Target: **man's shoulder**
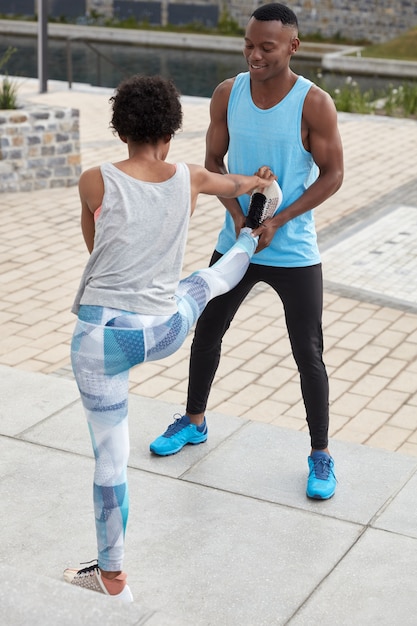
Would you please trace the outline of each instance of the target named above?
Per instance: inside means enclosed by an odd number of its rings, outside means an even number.
[[[314,103],[319,105],[332,102],[331,95],[326,91],[316,84],[310,81],[310,87],[308,90],[306,99],[307,103]]]
[[[212,106],[227,109],[228,104],[231,92],[236,79],[236,76],[224,80],[218,84],[213,93],[211,101]]]
[[[226,93],[230,93],[231,90],[235,82],[237,76],[233,76],[224,80],[220,83],[217,86],[214,92],[223,95]]]
[[[337,121],[335,104],[330,94],[317,85],[313,83],[306,95],[303,107],[303,119],[310,127],[317,126],[317,123],[323,122],[328,125],[331,120]]]

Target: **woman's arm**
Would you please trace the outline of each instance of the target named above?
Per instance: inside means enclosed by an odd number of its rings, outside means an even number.
[[[101,206],[104,194],[104,184],[99,167],[85,171],[81,176],[79,182],[79,192],[81,203],[81,226],[82,232],[88,251],[92,252],[94,245],[95,228],[94,215],[95,210]]]
[[[257,188],[261,189],[269,186],[277,178],[267,165],[259,168],[257,174],[250,176],[235,174],[221,174],[208,171],[206,168],[196,165],[189,165],[191,177],[191,184],[193,191],[193,195],[196,201],[198,193],[220,196],[224,198],[235,198],[242,195],[251,193]]]

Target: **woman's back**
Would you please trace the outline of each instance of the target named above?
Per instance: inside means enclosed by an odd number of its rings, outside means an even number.
[[[145,314],[162,315],[172,314],[176,309],[174,294],[180,277],[186,242],[190,212],[190,173],[186,164],[179,163],[172,177],[162,182],[147,182],[133,177],[111,163],[105,163],[100,168],[104,183],[104,195],[101,208],[96,212],[94,247],[83,276],[73,309],[76,314],[80,304],[87,304],[112,307]]]

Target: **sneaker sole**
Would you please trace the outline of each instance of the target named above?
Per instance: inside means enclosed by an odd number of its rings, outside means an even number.
[[[153,448],[151,444],[150,446],[150,451],[154,454],[158,456],[168,456],[176,454],[181,450],[187,445],[198,445],[206,442],[207,440],[207,435],[205,438],[200,441],[191,442],[187,442],[175,449],[174,450],[159,452],[154,449]]]
[[[309,495],[307,491],[306,493],[306,495],[309,499],[320,500],[327,500],[331,498],[332,498],[335,492],[327,496],[313,495]]]
[[[283,197],[282,191],[276,180],[268,187],[263,189],[261,192],[259,188],[254,190],[251,196],[246,221],[246,225],[252,228],[256,228],[260,225],[267,219],[272,217],[282,203]],[[257,224],[251,220],[251,212],[256,214],[256,219],[259,223]]]

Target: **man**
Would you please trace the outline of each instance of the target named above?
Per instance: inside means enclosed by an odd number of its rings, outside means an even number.
[[[214,91],[210,108],[210,123],[206,140],[206,167],[211,171],[252,173],[266,162],[276,175],[283,193],[283,201],[276,214],[253,232],[261,236],[258,248],[244,277],[232,291],[213,300],[206,308],[197,325],[191,351],[190,372],[186,413],[151,444],[150,450],[159,455],[175,454],[187,443],[201,443],[207,439],[207,427],[204,415],[212,382],[219,363],[222,338],[240,305],[253,286],[261,281],[270,285],[282,300],[293,355],[300,374],[301,388],[311,440],[311,450],[308,459],[309,471],[306,494],[309,498],[328,499],[334,495],[336,484],[333,461],[328,448],[328,378],[323,360],[322,313],[323,286],[322,273],[312,210],[337,191],[343,181],[343,156],[335,107],[329,95],[312,83],[290,70],[289,63],[299,46],[297,17],[289,8],[279,3],[272,3],[257,8],[249,20],[245,35],[244,55],[248,65],[248,71],[221,83]],[[245,222],[249,199],[243,197],[238,199],[220,199],[228,211],[212,259],[212,263],[230,248]],[[228,152],[228,170],[223,162]]]

